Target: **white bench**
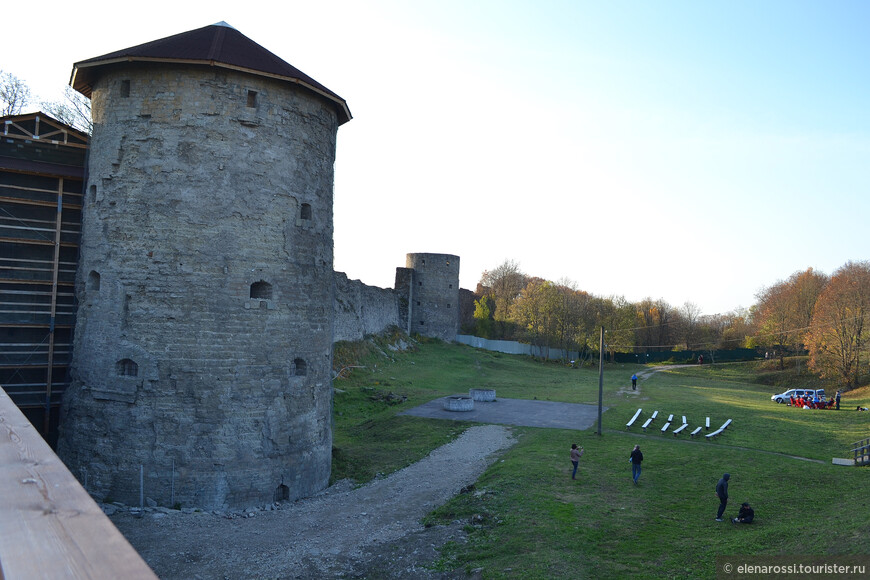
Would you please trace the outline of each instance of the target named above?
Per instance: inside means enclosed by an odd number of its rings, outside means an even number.
[[[722,433],[733,421],[729,419],[718,429],[714,432],[710,433],[705,436],[707,439],[711,439]]]
[[[714,438],[722,432],[723,431],[720,427],[720,429],[718,429],[713,432],[707,434],[704,436],[708,439]]]
[[[667,431],[671,424],[670,420],[669,422],[665,423],[661,429],[661,432],[663,432]]]
[[[682,416],[682,420],[683,424],[687,424],[687,420],[686,416]]]
[[[656,411],[654,411],[651,417],[647,419],[647,420],[643,425],[642,427],[645,432],[647,427],[657,418],[658,413],[657,409]]]
[[[669,423],[673,421],[674,414],[670,414],[667,421]]]
[[[674,430],[673,433],[675,437],[682,431],[688,427],[688,423],[683,423],[680,427]]]
[[[642,411],[642,410],[640,407],[631,419],[626,425],[626,429],[629,429],[634,423],[640,415]]]
[[[690,433],[690,435],[693,439],[702,429],[702,426],[698,426],[695,430]]]
[[[706,430],[709,430],[710,426],[710,418],[708,417],[706,417],[706,426],[705,424]]]

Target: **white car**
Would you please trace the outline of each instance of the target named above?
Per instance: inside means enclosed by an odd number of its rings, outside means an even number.
[[[817,395],[820,401],[825,401],[825,393],[824,389],[812,390],[814,389],[789,389],[783,393],[774,395],[770,398],[777,403],[789,403],[791,397],[797,398],[800,397],[812,399]]]

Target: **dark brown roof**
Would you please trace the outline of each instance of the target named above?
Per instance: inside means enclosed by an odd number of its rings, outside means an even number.
[[[69,85],[89,98],[93,84],[98,77],[100,67],[121,62],[173,62],[222,67],[274,78],[302,85],[335,103],[339,114],[339,124],[343,124],[352,118],[346,101],[327,88],[270,52],[225,23],[219,23],[146,43],[75,63]]]

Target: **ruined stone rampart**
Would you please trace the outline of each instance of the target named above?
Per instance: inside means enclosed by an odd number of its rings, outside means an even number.
[[[392,326],[401,327],[403,320],[400,310],[400,295],[394,290],[365,285],[359,280],[349,280],[345,273],[335,272],[334,328],[333,342],[361,340],[366,335],[379,333]]]

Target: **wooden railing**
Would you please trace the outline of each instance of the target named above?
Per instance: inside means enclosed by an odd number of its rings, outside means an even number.
[[[4,390],[0,387],[0,580],[61,579],[143,579],[156,580],[156,576],[54,453],[38,432],[9,398]]]

